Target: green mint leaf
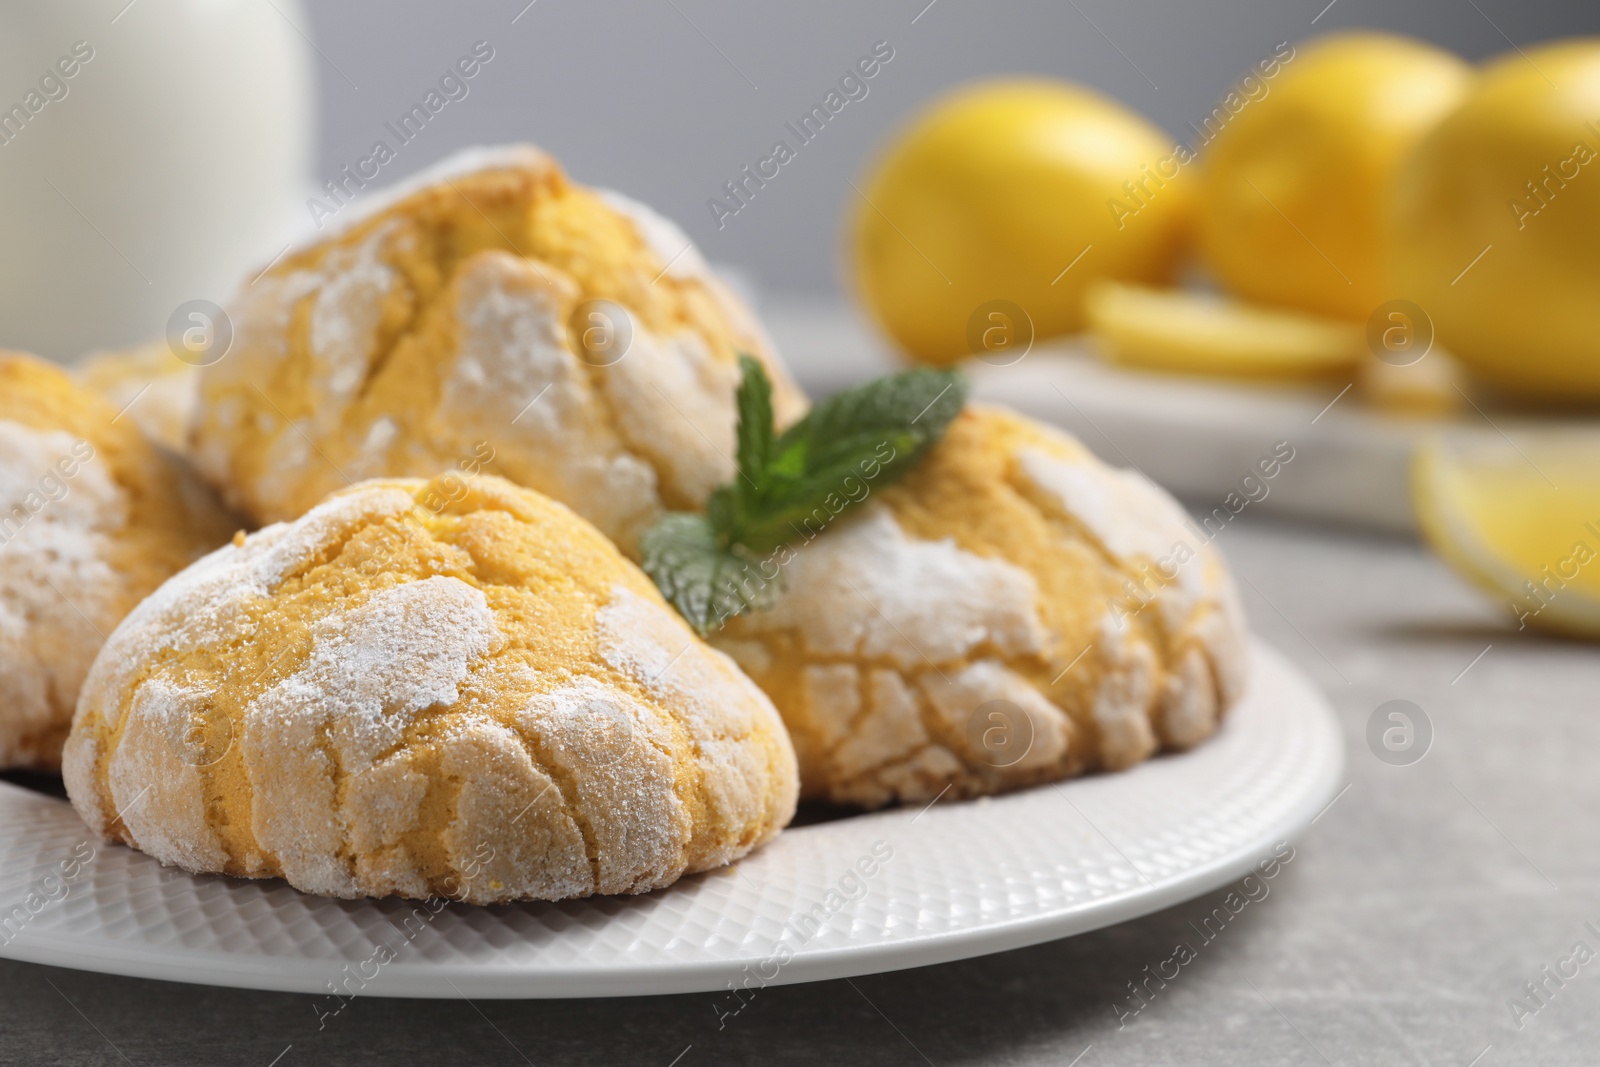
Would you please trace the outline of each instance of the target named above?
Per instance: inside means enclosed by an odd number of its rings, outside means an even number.
[[[737,527],[723,530],[733,540],[760,554],[792,540],[810,538],[871,492],[904,477],[942,436],[966,402],[966,380],[956,372],[920,368],[884,377],[825,400],[777,439],[756,499],[741,513]]]
[[[780,436],[774,433],[771,383],[760,363],[741,355],[742,380],[737,393],[737,474],[709,495],[704,514],[669,512],[644,532],[640,544],[643,568],[666,598],[703,637],[742,611],[767,607],[782,589],[777,549],[796,540],[810,540],[874,491],[903,477],[938,442],[966,402],[967,384],[956,372],[918,369],[888,376],[825,400]]]
[[[726,620],[749,609],[767,606],[780,590],[778,570],[741,546],[729,544],[720,536],[706,515],[670,511],[643,533],[640,544],[643,569],[684,618],[703,636],[722,625]]]
[[[773,452],[774,438],[774,415],[772,401],[772,386],[763,366],[749,355],[739,356],[742,377],[736,396],[738,486],[741,494],[750,494],[762,483]]]

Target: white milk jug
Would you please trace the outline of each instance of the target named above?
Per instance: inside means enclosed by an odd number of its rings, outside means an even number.
[[[312,154],[312,76],[305,13],[293,0],[0,0],[0,345],[68,361],[93,348],[122,346],[160,337],[173,310],[193,299],[223,302],[250,268],[271,261],[298,222]]]

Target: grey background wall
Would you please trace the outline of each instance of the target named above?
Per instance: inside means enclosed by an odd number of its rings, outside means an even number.
[[[1120,99],[1173,132],[1200,118],[1252,62],[1281,41],[1354,26],[1387,28],[1424,38],[1475,60],[1565,34],[1600,33],[1600,4],[1592,0],[1410,0],[1189,0],[1036,0],[980,3],[973,0],[820,0],[782,4],[703,0],[517,0],[312,0],[307,30],[322,54],[316,69],[323,103],[319,150],[321,177],[367,154],[384,127],[421,98],[450,64],[482,39],[495,56],[470,84],[469,96],[446,107],[384,172],[398,177],[467,144],[529,139],[553,151],[577,179],[627,191],[681,222],[711,258],[743,268],[767,290],[823,294],[840,285],[841,220],[854,194],[847,180],[859,178],[883,138],[938,92],[966,80],[1010,72],[1078,79]],[[817,103],[849,65],[880,39],[894,47],[894,58],[871,82],[867,97],[849,105],[743,210],[719,230],[705,202],[744,165],[767,155],[784,126]]]

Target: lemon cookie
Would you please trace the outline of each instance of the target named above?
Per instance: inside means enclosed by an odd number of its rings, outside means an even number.
[[[878,491],[814,539],[793,545],[783,591],[769,608],[736,616],[713,638],[774,698],[795,742],[805,796],[864,806],[993,793],[1090,770],[1125,768],[1164,748],[1188,748],[1211,734],[1245,683],[1245,629],[1235,589],[1219,555],[1171,498],[1135,473],[1109,468],[1063,433],[995,408],[970,407],[953,420],[944,438],[902,481]]]
[[[84,687],[63,770],[71,801],[92,829],[190,871],[285,879],[303,891],[334,896],[449,896],[475,903],[643,892],[736,859],[776,834],[793,814],[798,784],[793,750],[771,702],[725,657],[699,640],[614,546],[566,507],[502,479],[483,476],[448,494],[419,480],[373,480],[339,492],[301,517],[239,538],[173,578],[130,615],[112,637],[122,654],[101,656]]]
[[[93,352],[73,369],[80,383],[105,397],[153,440],[175,451],[182,452],[186,450],[188,431],[198,399],[198,366],[179,359],[163,341],[127,349]]]
[[[24,355],[0,352],[0,767],[50,769],[57,767],[81,683],[105,637],[133,606],[168,577],[226,538],[234,526],[208,489],[182,462],[150,443],[117,409],[52,365]]]
[[[752,315],[722,286],[678,227],[621,195],[577,186],[544,153],[523,146],[468,152],[390,193],[348,207],[314,244],[292,251],[242,289],[232,305],[233,349],[201,374],[202,412],[195,435],[198,463],[235,504],[264,522],[293,518],[331,490],[369,476],[431,476],[483,454],[483,469],[561,499],[631,553],[639,532],[664,509],[697,506],[713,486],[731,476],[739,352],[754,353],[775,380],[780,422],[795,417],[805,404]]]

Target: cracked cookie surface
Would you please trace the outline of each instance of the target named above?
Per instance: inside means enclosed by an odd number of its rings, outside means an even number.
[[[177,358],[164,339],[130,348],[91,352],[72,369],[77,382],[104,397],[154,441],[182,455],[187,450],[188,436],[198,400],[198,367]]]
[[[792,748],[772,704],[726,657],[701,642],[612,544],[563,505],[487,475],[443,495],[439,481],[372,480],[336,494],[298,519],[238,539],[176,576],[133,612],[112,637],[122,654],[100,656],[84,689],[63,767],[70,797],[92,829],[190,871],[285,879],[304,891],[333,896],[447,896],[475,903],[645,892],[736,859],[775,835],[793,816],[797,776]]]
[[[235,526],[218,501],[183,461],[150,443],[118,409],[76,383],[61,369],[29,356],[0,352],[0,768],[57,769],[83,678],[107,634],[145,596],[168,577],[226,539]]]
[[[796,546],[781,595],[770,609],[739,615],[713,637],[776,702],[794,739],[805,796],[861,806],[995,793],[1092,770],[1125,768],[1161,750],[1187,748],[1209,736],[1244,687],[1247,637],[1237,594],[1220,555],[1173,500],[1137,473],[1110,468],[1065,434],[1000,409],[971,404],[952,424],[945,438],[903,481],[882,489],[813,540]]]
[[[364,477],[433,476],[476,455],[490,455],[483,469],[562,500],[632,554],[639,533],[666,508],[699,509],[710,490],[733,475],[734,399],[741,351],[762,361],[774,382],[778,421],[795,419],[806,405],[752,314],[719,282],[678,227],[624,196],[571,183],[553,160],[529,146],[465,152],[394,190],[355,201],[315,243],[292,251],[240,290],[232,305],[233,349],[201,374],[202,405],[194,435],[197,463],[236,505],[262,522],[293,518],[331,491]]]

